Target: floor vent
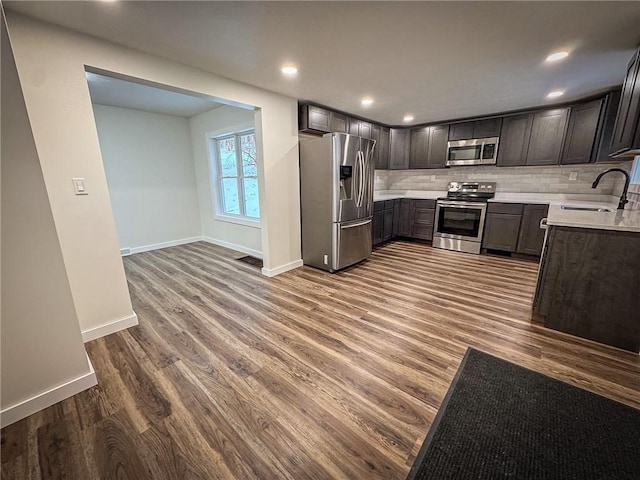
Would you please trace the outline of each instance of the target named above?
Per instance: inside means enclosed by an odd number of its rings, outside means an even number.
[[[121,256],[126,256],[131,255],[131,248],[124,248],[120,249]]]

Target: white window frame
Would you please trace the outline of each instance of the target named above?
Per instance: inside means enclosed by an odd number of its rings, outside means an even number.
[[[219,153],[216,141],[234,136],[236,137],[236,152],[241,152],[239,136],[249,133],[255,134],[255,128],[253,123],[247,124],[239,125],[215,132],[210,132],[205,135],[207,141],[210,164],[213,216],[215,220],[243,225],[255,228],[261,228],[261,219],[247,216],[243,214],[235,214],[224,212],[221,166],[219,159]],[[244,191],[242,183],[242,179],[244,178],[240,159],[237,163],[237,177],[238,187],[238,193],[240,208],[244,211]],[[255,177],[260,185],[259,177],[260,174],[258,170],[256,177]],[[260,186],[258,184],[258,194],[260,199]],[[260,217],[264,213],[260,209]]]

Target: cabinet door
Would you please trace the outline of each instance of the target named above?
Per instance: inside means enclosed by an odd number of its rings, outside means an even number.
[[[410,134],[410,146],[409,169],[416,169],[427,168],[427,160],[429,144],[430,127],[422,127],[424,128],[411,129]]]
[[[548,210],[548,205],[525,205],[523,211],[518,242],[517,253],[541,256],[544,239],[544,231],[540,227],[540,221],[547,216]]]
[[[433,234],[434,223],[435,209],[431,208],[418,208],[414,202],[412,221],[411,237],[424,240],[432,240]]]
[[[374,211],[372,222],[372,241],[373,245],[377,245],[383,241],[384,223],[384,210],[379,211]]]
[[[449,125],[442,125],[440,126],[434,126],[430,127],[429,138],[429,143],[427,161],[427,168],[445,168],[446,164],[447,150],[447,141],[449,133]]]
[[[299,110],[299,130],[303,131],[322,132],[330,132],[329,121],[330,112],[325,109],[311,105],[305,104],[301,104]]]
[[[603,110],[605,111],[601,116],[598,139],[597,152],[594,159],[595,162],[610,162],[613,160],[609,155],[615,152],[611,148],[613,133],[616,117],[620,103],[621,91],[617,90],[610,93],[605,97]]]
[[[389,167],[390,133],[390,129],[387,127],[381,127],[380,132],[380,139],[379,146],[375,148],[378,150],[376,168],[379,169],[388,169]]]
[[[380,127],[377,125],[371,125],[371,138],[376,142],[375,145],[372,157],[372,160],[376,169],[378,169],[379,159],[380,135]]]
[[[386,241],[391,239],[393,235],[393,215],[394,213],[393,208],[384,210],[383,241]]]
[[[498,117],[494,118],[475,121],[474,125],[473,138],[479,138],[496,137],[500,136],[501,129],[502,123],[502,118]]]
[[[396,199],[395,201],[394,199],[393,212],[393,220],[392,233],[392,237],[394,237],[398,236],[399,232],[400,211],[401,205],[401,199]]]
[[[395,128],[390,130],[390,169],[394,170],[401,169],[407,169],[409,165],[410,135],[409,129],[403,129]]]
[[[628,65],[623,86],[620,103],[616,118],[611,145],[612,152],[616,153],[624,151],[633,147],[634,139],[636,135],[636,126],[640,120],[640,48],[638,50]],[[635,140],[640,143],[640,138]]]
[[[497,165],[500,166],[522,166],[526,164],[526,159],[532,127],[533,119],[533,114],[522,114],[524,115],[509,116],[504,118],[502,126],[501,135],[499,139]]]
[[[521,219],[521,215],[488,213],[486,217],[484,235],[482,247],[486,249],[492,249],[510,252],[515,252],[517,247]]]
[[[462,140],[474,138],[474,120],[469,122],[465,122],[453,124],[450,125],[449,135],[448,140],[453,141],[458,140]]]
[[[613,130],[613,137],[611,140],[611,150],[615,153],[621,152],[630,148],[633,142],[633,138],[635,134],[635,127],[638,122],[638,116],[640,112],[640,50],[639,48],[629,63],[622,88],[622,95],[620,98],[620,105]]]
[[[362,123],[358,120],[353,118],[349,118],[349,129],[348,134],[359,136],[360,134],[360,123]]]
[[[564,108],[562,109],[557,109],[541,111],[534,114],[532,129],[527,156],[526,165],[554,165],[559,163],[566,126],[568,113],[568,109]]]
[[[594,153],[594,147],[603,101],[604,100],[600,99],[591,102],[573,107],[570,110],[568,127],[564,142],[564,146],[561,160],[561,164],[568,164],[589,163]]]
[[[360,127],[359,134],[361,137],[368,138],[372,138],[372,124],[367,122],[361,121],[360,122]]]
[[[330,112],[329,121],[329,127],[331,132],[348,133],[349,120],[347,116],[336,112]]]
[[[401,199],[399,217],[398,236],[410,237],[411,235],[412,212],[413,208],[413,201],[410,199]]]

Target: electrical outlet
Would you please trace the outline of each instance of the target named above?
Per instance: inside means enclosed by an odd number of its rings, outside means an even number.
[[[578,178],[578,172],[576,171],[571,171],[569,176],[569,180],[572,181],[576,181]]]
[[[434,182],[436,181],[436,177],[435,175],[431,175],[431,181]]]

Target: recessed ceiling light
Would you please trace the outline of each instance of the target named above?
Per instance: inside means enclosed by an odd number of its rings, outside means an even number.
[[[545,61],[548,62],[555,62],[563,59],[569,56],[569,52],[565,51],[558,51],[548,56]]]
[[[554,90],[556,91],[551,91],[547,96],[547,98],[556,98],[562,96],[564,93],[564,91],[560,90]]]
[[[410,114],[408,114],[404,116],[403,121],[406,122],[410,122],[414,120],[414,116]]]
[[[373,98],[369,97],[365,97],[361,100],[361,104],[364,106],[368,106],[372,105],[374,101]]]
[[[286,75],[291,76],[296,75],[298,71],[297,67],[290,65],[286,65],[281,68],[281,72]]]

